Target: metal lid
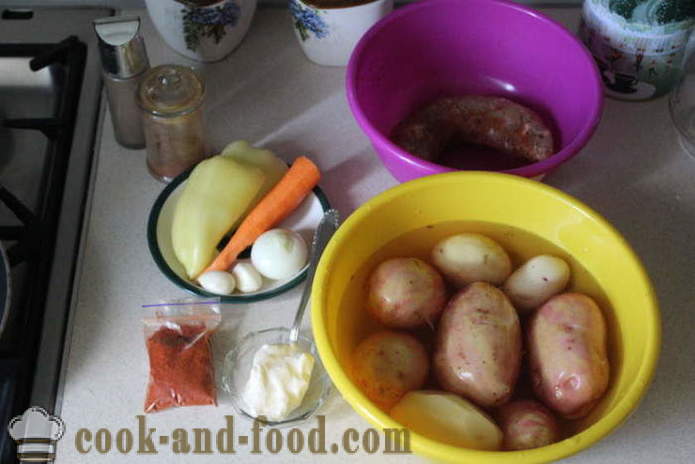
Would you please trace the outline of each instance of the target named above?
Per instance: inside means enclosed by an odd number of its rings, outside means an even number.
[[[140,74],[150,66],[143,38],[140,34],[140,18],[136,16],[120,16],[97,19],[93,23],[96,34],[99,39],[99,47],[103,69],[107,73],[120,78],[128,78]]]
[[[205,91],[203,82],[196,72],[188,67],[177,65],[161,65],[149,70],[143,78],[138,89],[138,103],[144,111],[160,116],[178,116],[193,111],[201,105]]]

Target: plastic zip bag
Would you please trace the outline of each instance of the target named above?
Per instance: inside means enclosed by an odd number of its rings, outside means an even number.
[[[196,301],[191,299],[166,302],[161,304],[143,305],[144,315],[143,319],[145,340],[149,359],[150,372],[144,409],[146,413],[155,412],[174,407],[198,405],[216,405],[216,391],[212,352],[210,338],[221,322],[219,300]]]

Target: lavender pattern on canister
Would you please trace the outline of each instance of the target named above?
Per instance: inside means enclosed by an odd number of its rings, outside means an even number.
[[[310,33],[313,33],[316,38],[319,39],[326,37],[328,34],[328,27],[321,16],[318,10],[308,7],[304,7],[296,0],[290,0],[289,5],[289,9],[294,21],[294,26],[298,32],[303,42],[310,37]]]
[[[221,6],[209,7],[187,7],[182,10],[183,20],[184,35],[187,48],[194,51],[198,48],[200,41],[202,37],[211,38],[218,44],[226,34],[225,27],[234,27],[237,23],[241,15],[241,9],[234,1],[230,1]],[[182,3],[182,0],[176,0]]]

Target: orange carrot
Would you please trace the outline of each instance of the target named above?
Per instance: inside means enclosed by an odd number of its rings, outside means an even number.
[[[240,225],[225,247],[217,257],[203,272],[214,270],[227,270],[237,258],[240,253],[254,242],[260,235],[280,222],[299,206],[304,199],[320,180],[320,173],[317,166],[308,158],[301,156],[295,160],[290,168],[280,180],[252,210]]]

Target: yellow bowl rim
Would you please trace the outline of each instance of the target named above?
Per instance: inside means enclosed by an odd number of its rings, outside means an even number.
[[[569,456],[589,447],[612,432],[621,425],[638,405],[652,380],[659,355],[661,342],[661,325],[658,304],[652,284],[640,260],[620,232],[599,214],[581,201],[555,188],[534,180],[503,173],[483,171],[459,171],[423,177],[398,185],[375,196],[363,204],[348,217],[332,238],[321,257],[312,289],[311,310],[312,331],[317,348],[327,372],[340,393],[356,412],[381,429],[403,427],[371,403],[351,381],[340,365],[328,339],[321,302],[326,298],[326,290],[322,284],[327,276],[331,262],[335,260],[337,245],[352,235],[356,227],[371,210],[388,202],[403,194],[410,193],[435,183],[491,181],[503,182],[537,190],[554,196],[604,228],[623,249],[625,256],[636,270],[647,297],[645,302],[651,321],[649,335],[645,341],[645,355],[637,375],[625,395],[610,412],[584,431],[566,439],[548,446],[524,451],[484,451],[460,448],[430,439],[411,431],[410,435],[412,448],[417,454],[442,461],[467,461],[485,464],[499,464],[517,462],[522,458],[525,463],[548,462]]]

